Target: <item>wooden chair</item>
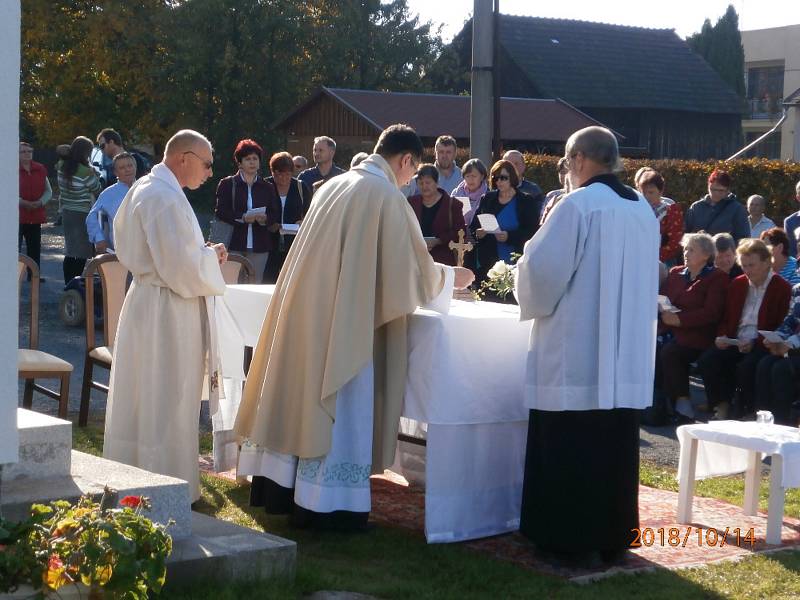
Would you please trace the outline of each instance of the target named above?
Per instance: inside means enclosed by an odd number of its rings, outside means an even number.
[[[91,260],[84,269],[86,318],[86,351],[78,422],[79,426],[87,426],[90,397],[92,387],[93,388],[108,394],[108,386],[93,379],[94,366],[111,371],[113,347],[119,319],[127,288],[128,270],[120,263],[115,255],[104,254]],[[95,334],[94,309],[94,275],[99,273],[103,298],[103,345],[97,345]]]
[[[250,261],[245,257],[235,254],[229,254],[226,263],[221,267],[224,280],[227,285],[240,284],[247,284],[255,280],[255,269]]]
[[[39,288],[40,282],[39,267],[32,259],[20,253],[18,261],[18,285],[21,286],[29,271],[31,275],[31,284],[30,303],[31,307],[29,348],[18,348],[18,369],[19,377],[25,380],[23,400],[23,407],[28,409],[32,407],[33,392],[35,391],[59,401],[58,416],[63,419],[67,418],[68,409],[70,377],[73,370],[72,364],[48,353],[38,350],[39,334]],[[57,392],[36,383],[35,379],[60,379],[60,390]]]

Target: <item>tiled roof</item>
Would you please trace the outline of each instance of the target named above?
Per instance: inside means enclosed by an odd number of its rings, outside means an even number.
[[[741,113],[741,102],[736,94],[707,63],[670,29],[652,29],[582,21],[501,15],[499,31],[502,46],[543,97],[557,97],[582,108],[644,108],[725,114]]]
[[[406,123],[412,126],[421,137],[435,137],[446,133],[458,138],[469,138],[470,96],[370,91],[333,88],[322,88],[321,93],[327,93],[373,124],[378,131],[394,123]],[[564,141],[577,129],[600,123],[563,101],[556,99],[501,98],[501,138],[507,140]],[[289,115],[275,126],[279,127],[290,119],[293,115]]]

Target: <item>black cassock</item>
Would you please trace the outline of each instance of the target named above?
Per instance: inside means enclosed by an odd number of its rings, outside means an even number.
[[[635,538],[633,530],[639,527],[638,502],[639,468],[639,410],[618,408],[609,410],[565,411],[530,410],[520,529],[521,533],[532,540],[540,550],[565,554],[580,554],[594,551],[611,555],[626,549]]]

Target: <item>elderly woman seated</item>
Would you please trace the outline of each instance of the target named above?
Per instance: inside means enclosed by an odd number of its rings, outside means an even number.
[[[760,360],[768,354],[759,330],[773,331],[782,324],[789,308],[791,287],[782,277],[773,275],[772,266],[772,253],[763,241],[746,238],[739,243],[737,254],[744,274],[731,282],[728,291],[724,315],[718,329],[715,347],[709,349],[698,359],[698,367],[702,375],[710,406],[716,407],[715,419],[726,419],[737,388],[739,395],[734,407],[738,417],[753,409],[754,401],[756,369]]]
[[[744,273],[743,272],[737,261],[736,250],[736,244],[733,237],[727,233],[719,233],[713,236],[716,251],[716,255],[714,263],[715,267],[726,273],[731,281]]]
[[[798,273],[798,260],[789,254],[789,239],[785,231],[781,228],[777,227],[773,227],[761,233],[760,239],[764,241],[770,248],[772,252],[772,267],[774,272],[782,277],[792,285],[800,283],[800,273]]]
[[[416,181],[420,194],[409,197],[408,200],[418,219],[430,253],[435,261],[444,264],[455,266],[455,259],[453,251],[449,247],[449,242],[458,240],[458,234],[460,230],[466,231],[461,202],[451,198],[446,191],[438,187],[439,172],[433,164],[422,164],[417,172]]]
[[[661,292],[679,312],[661,312],[659,316],[659,333],[663,342],[659,345],[656,368],[657,384],[667,396],[675,413],[675,421],[679,423],[691,421],[694,416],[689,393],[689,374],[690,364],[698,359],[703,352],[713,345],[716,330],[724,310],[727,289],[729,281],[725,273],[714,267],[715,245],[708,234],[698,233],[685,235],[682,241],[685,266],[673,267],[661,288]]]
[[[772,411],[776,423],[797,426],[797,422],[791,422],[790,413],[792,404],[796,397],[796,385],[800,377],[800,283],[792,288],[792,305],[789,313],[776,331],[784,341],[778,342],[770,342],[764,339],[764,345],[770,353],[759,361],[756,374],[757,392],[757,408]]]

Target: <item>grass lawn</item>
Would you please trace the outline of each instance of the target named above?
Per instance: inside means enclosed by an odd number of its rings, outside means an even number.
[[[295,598],[320,590],[344,590],[374,595],[383,598],[550,598],[557,599],[632,598],[649,599],[696,598],[779,599],[800,598],[800,551],[784,552],[700,568],[615,576],[587,585],[579,585],[536,573],[454,544],[427,545],[422,534],[383,525],[363,534],[316,533],[288,528],[285,517],[266,515],[262,509],[251,509],[248,505],[249,487],[203,475],[200,512],[294,540],[299,544],[296,581],[257,582],[233,585],[221,582],[164,591],[167,597],[193,599]],[[697,482],[697,494],[742,504],[744,489],[743,477],[739,476]],[[675,471],[643,462],[641,470],[642,484],[676,491]],[[102,431],[91,426],[84,429],[74,427],[74,448],[96,454],[102,444]],[[800,517],[800,490],[791,490],[786,497],[786,514]],[[762,508],[766,508],[766,478],[761,487]],[[208,448],[208,434],[201,441],[201,447]]]

